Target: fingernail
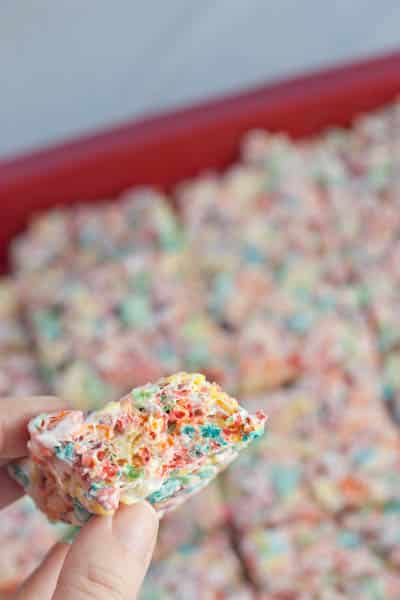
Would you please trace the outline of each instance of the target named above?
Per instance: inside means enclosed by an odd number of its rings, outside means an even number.
[[[143,502],[129,506],[124,505],[119,509],[113,519],[113,534],[117,536],[120,542],[131,551],[149,558],[154,549],[158,528],[158,518],[153,508],[146,502]]]

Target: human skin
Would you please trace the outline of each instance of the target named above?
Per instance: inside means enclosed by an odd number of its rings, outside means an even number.
[[[72,546],[65,544],[57,544],[42,564],[16,593],[15,600],[131,600],[137,596],[151,559],[156,539],[158,526],[158,518],[149,504],[144,502],[129,506],[124,506],[112,517],[94,517],[82,528]],[[27,428],[28,421],[38,413],[62,409],[66,405],[58,399],[51,397],[28,397],[24,398],[2,398],[0,402],[0,510],[20,497],[24,492],[7,474],[7,462],[27,455]]]

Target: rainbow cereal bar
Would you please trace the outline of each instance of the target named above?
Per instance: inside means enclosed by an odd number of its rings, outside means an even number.
[[[138,188],[124,192],[117,201],[94,205],[81,205],[72,210],[53,210],[33,221],[27,231],[14,241],[11,253],[16,272],[25,273],[45,270],[50,267],[74,268],[84,272],[94,266],[126,255],[131,252],[156,251],[173,254],[182,247],[182,235],[174,215],[165,197],[152,188]]]
[[[325,509],[337,514],[350,510],[357,510],[369,507],[379,509],[389,505],[396,505],[400,497],[400,436],[380,404],[352,402],[345,410],[343,416],[329,432],[322,432],[316,441],[318,448],[313,462],[309,464],[309,482],[315,497]]]
[[[300,518],[307,519],[311,527],[323,518],[325,512],[312,497],[308,488],[306,467],[316,449],[313,444],[273,432],[268,432],[234,463],[224,476],[224,491],[231,522],[238,534],[256,527],[286,523]]]
[[[36,416],[29,424],[30,441],[28,445],[31,460],[15,464],[11,471],[44,512],[53,520],[59,520],[78,525],[87,520],[90,514],[111,515],[118,507],[119,503],[131,504],[146,498],[161,515],[180,504],[184,499],[202,488],[236,457],[239,451],[263,433],[266,416],[260,411],[253,417],[215,384],[209,383],[203,375],[180,373],[135,389],[119,402],[111,402],[98,412],[64,411]]]
[[[266,593],[265,598],[274,600],[290,598],[302,600],[332,599],[336,600],[355,599],[370,600],[377,598],[384,600],[398,600],[400,588],[400,579],[396,571],[388,569],[384,562],[376,555],[351,531],[333,522],[326,521],[312,527],[306,521],[299,521],[284,527],[255,529],[243,536],[240,541],[241,553],[250,577],[259,592]]]
[[[370,547],[390,565],[399,570],[400,568],[400,502],[398,501],[388,502],[381,510],[373,509],[368,507],[360,511],[347,514],[344,520],[344,525],[360,539],[360,543],[366,544]]]
[[[170,255],[151,253],[144,254],[138,253],[93,268],[84,273],[69,272],[62,269],[53,269],[24,276],[19,284],[27,318],[42,367],[54,392],[78,409],[91,410],[102,407],[106,401],[118,399],[133,387],[181,370],[204,372],[230,392],[234,386],[234,373],[229,360],[231,339],[210,320],[203,308],[201,287],[196,277],[192,278],[187,259],[181,254]]]
[[[333,294],[321,286],[320,294],[313,297],[309,286],[300,283],[289,290],[272,291],[262,310],[252,314],[243,325],[236,339],[237,366],[241,392],[247,395],[261,392],[298,379],[300,375],[316,371],[323,372],[339,368],[350,378],[358,382],[366,378],[366,373],[376,371],[378,360],[373,338],[354,300],[347,298],[347,288]],[[314,285],[319,285],[318,279]]]
[[[224,532],[216,532],[199,544],[184,545],[165,560],[153,564],[146,577],[139,600],[254,600],[253,593],[243,577],[240,563],[230,544],[228,535]]]

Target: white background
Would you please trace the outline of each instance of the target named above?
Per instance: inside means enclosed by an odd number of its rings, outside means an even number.
[[[400,47],[400,0],[89,0],[0,0],[0,156],[12,154],[145,113],[183,104],[212,95],[242,88],[309,68]]]

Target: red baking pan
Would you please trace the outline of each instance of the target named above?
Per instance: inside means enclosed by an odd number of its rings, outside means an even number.
[[[237,157],[241,136],[249,129],[260,127],[276,131],[285,131],[295,137],[309,136],[331,125],[348,125],[357,113],[373,109],[393,99],[400,91],[400,51],[391,54],[325,70],[288,80],[274,82],[244,93],[225,97],[185,109],[138,121],[130,122],[114,128],[24,156],[0,162],[0,269],[6,268],[7,248],[10,239],[25,226],[33,214],[50,207],[110,198],[129,186],[140,184],[153,184],[167,189],[180,181],[206,169],[223,169]]]

